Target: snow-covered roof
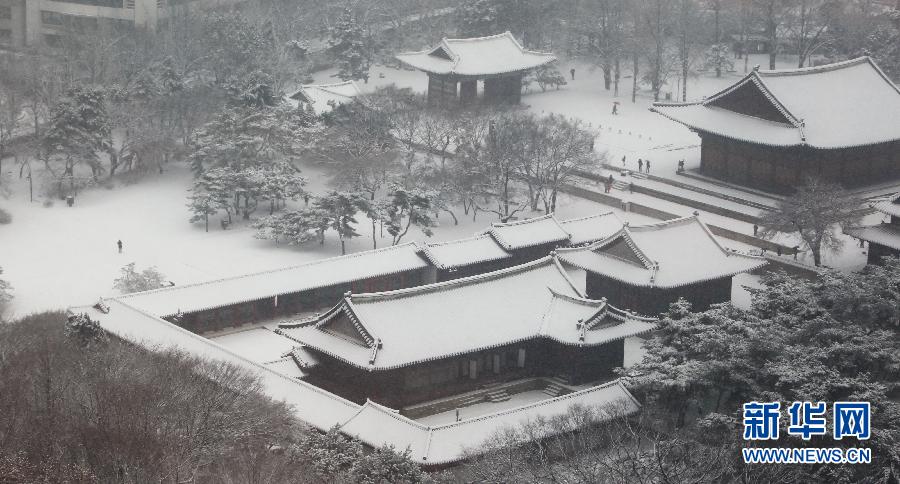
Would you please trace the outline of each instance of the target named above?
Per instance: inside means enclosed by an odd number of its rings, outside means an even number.
[[[527,219],[504,223],[495,222],[487,232],[506,250],[515,250],[545,244],[569,241],[570,235],[552,213],[543,216]]]
[[[635,316],[608,305],[605,300],[591,300],[583,298],[556,259],[549,256],[533,262],[498,271],[440,283],[380,293],[347,296],[335,308],[313,321],[280,324],[280,332],[310,348],[365,370],[387,370],[455,356],[538,338],[550,339],[563,344],[579,346],[594,346],[650,331],[655,327],[655,320]]]
[[[512,254],[500,247],[490,235],[482,234],[471,238],[435,243],[425,243],[422,248],[422,253],[439,269],[445,270],[475,264],[511,258]]]
[[[570,234],[569,244],[576,245],[602,240],[612,235],[622,228],[623,222],[612,212],[607,212],[588,216],[560,221],[560,225],[566,232]]]
[[[181,286],[175,286],[122,296],[120,299],[135,307],[160,317],[172,316],[179,312],[188,313],[210,309],[323,287],[392,274],[426,268],[429,263],[418,254],[418,246],[411,242],[405,244],[325,259],[291,267]]]
[[[317,116],[332,110],[333,106],[351,101],[355,97],[361,94],[360,90],[353,80],[336,83],[311,85],[302,85],[299,90],[290,96],[293,99],[309,104]]]
[[[299,379],[285,366],[290,363],[282,359],[265,364],[253,362],[208,339],[186,330],[116,299],[105,299],[104,303],[109,310],[104,312],[90,306],[69,308],[73,314],[85,313],[106,331],[126,341],[152,350],[174,348],[195,356],[232,364],[259,377],[264,393],[275,400],[287,402],[299,419],[324,432],[337,425],[344,434],[357,437],[362,441],[373,446],[387,444],[399,449],[410,448],[412,460],[428,465],[445,464],[466,458],[466,449],[474,449],[495,431],[542,417],[547,418],[565,413],[572,405],[601,406],[609,409],[608,417],[635,413],[641,406],[618,380],[577,392],[508,410],[437,426],[427,426],[400,415],[396,411],[370,402],[361,406]]]
[[[695,215],[644,226],[624,227],[617,233],[604,240],[584,247],[557,249],[556,256],[564,263],[632,285],[650,287],[669,288],[682,286],[733,275],[753,270],[765,264],[765,259],[732,252],[722,247],[706,226]]]
[[[357,437],[363,442],[374,447],[392,443],[397,449],[409,446],[414,461],[427,465],[438,465],[460,460],[469,452],[477,452],[478,445],[483,443],[495,433],[506,428],[512,428],[523,423],[564,414],[573,406],[598,407],[603,411],[606,418],[636,413],[641,406],[620,381],[616,380],[586,389],[495,413],[435,426],[429,426],[412,420],[387,407],[368,400],[358,413],[340,427],[343,433]],[[578,429],[562,427],[551,429],[556,432],[574,431]],[[403,442],[404,446],[397,446],[396,442]],[[550,437],[549,433],[538,437]]]
[[[900,217],[900,192],[885,199],[872,204],[872,208],[879,212],[895,217]]]
[[[733,85],[699,102],[689,103],[654,103],[651,110],[694,129],[748,142],[774,146],[807,146],[823,149],[832,149],[870,145],[900,140],[900,124],[896,115],[900,110],[900,91],[869,57],[863,57],[847,61],[809,68],[766,71],[755,70]],[[752,89],[768,106],[763,107],[766,112],[779,113],[769,120],[749,114],[738,113],[730,109],[730,99],[746,95],[747,89]]]
[[[881,225],[866,226],[847,230],[848,235],[879,245],[891,248],[896,250],[900,250],[900,226],[893,224],[879,224]]]
[[[523,48],[509,31],[501,34],[483,37],[460,39],[452,39],[444,38],[436,47],[422,51],[397,54],[396,59],[417,69],[434,74],[466,76],[481,76],[502,74],[534,68],[557,60],[553,54],[530,51]]]

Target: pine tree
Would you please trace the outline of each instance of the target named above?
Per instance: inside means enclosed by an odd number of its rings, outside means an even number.
[[[373,53],[372,44],[372,39],[365,35],[364,31],[355,18],[352,11],[347,7],[340,15],[330,30],[330,38],[329,42],[331,49],[337,60],[338,71],[337,76],[343,80],[368,80]]]

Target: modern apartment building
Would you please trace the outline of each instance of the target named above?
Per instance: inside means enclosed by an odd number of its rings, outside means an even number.
[[[149,30],[155,29],[168,18],[186,13],[192,10],[236,3],[236,0],[27,0],[0,0],[0,46],[18,48],[42,45],[54,46],[60,43],[67,28],[80,25],[95,26],[102,22],[119,23]]]

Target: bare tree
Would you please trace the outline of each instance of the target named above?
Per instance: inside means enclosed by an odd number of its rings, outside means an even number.
[[[761,223],[763,236],[770,238],[779,233],[798,233],[804,246],[812,252],[815,266],[822,265],[822,249],[840,250],[843,244],[837,230],[853,226],[860,218],[861,201],[850,195],[838,185],[810,177],[794,194],[779,203],[776,211],[765,214]]]

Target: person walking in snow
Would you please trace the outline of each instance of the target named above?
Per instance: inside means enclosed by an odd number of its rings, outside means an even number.
[[[639,158],[638,160],[638,164],[639,172],[643,172],[643,160]]]
[[[612,113],[612,115],[617,115],[618,113],[618,102],[613,102]]]
[[[123,248],[123,242],[120,240],[118,240],[117,243],[118,253],[120,253],[121,255]]]
[[[574,81],[575,79],[575,69],[574,67],[570,69],[571,79],[572,80]]]
[[[626,165],[626,156],[624,155],[623,154],[622,161],[623,169]]]
[[[646,173],[650,174],[650,161],[649,159],[645,161],[646,169]]]
[[[609,193],[611,189],[611,184],[609,180],[604,181],[604,185],[605,193]]]

